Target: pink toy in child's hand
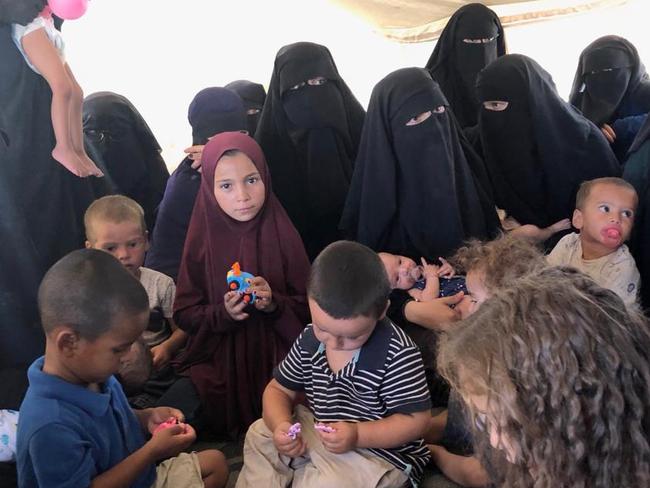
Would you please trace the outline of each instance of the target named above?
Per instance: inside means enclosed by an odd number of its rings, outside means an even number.
[[[74,20],[79,18],[86,12],[88,4],[88,0],[48,0],[49,6],[52,12],[58,17],[65,20]]]
[[[336,432],[336,429],[325,424],[320,422],[317,422],[314,427],[317,430],[322,432],[331,433]]]
[[[296,439],[298,434],[301,433],[301,424],[298,422],[291,426],[286,434],[289,437],[294,440]]]
[[[164,429],[172,427],[176,425],[181,425],[183,428],[183,432],[184,434],[186,430],[185,428],[185,424],[181,422],[177,419],[177,418],[173,417],[168,418],[165,422],[161,423],[155,428],[153,432],[154,434]]]

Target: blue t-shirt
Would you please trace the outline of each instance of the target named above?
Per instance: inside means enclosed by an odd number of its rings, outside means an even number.
[[[40,357],[28,369],[29,388],[20,409],[20,418],[17,437],[17,463],[19,487],[77,488],[89,486],[94,478],[122,461],[144,444],[144,434],[140,424],[130,407],[119,383],[112,376],[107,379],[101,393],[67,382],[60,378],[43,372],[44,357]],[[132,487],[151,487],[156,478],[155,466],[153,464],[137,478]]]

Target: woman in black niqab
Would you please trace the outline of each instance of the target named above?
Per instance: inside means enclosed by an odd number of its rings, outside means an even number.
[[[599,38],[584,49],[580,56],[569,100],[575,106],[590,120],[602,128],[605,124],[610,125],[615,135],[612,146],[621,163],[645,119],[645,115],[650,111],[650,79],[634,45],[622,37],[610,35]]]
[[[351,178],[365,112],[339,74],[329,50],[321,45],[305,42],[284,46],[277,54],[266,100],[256,134],[256,138],[267,157],[275,192],[301,235],[310,259],[314,258],[325,246],[339,238],[338,225]]]
[[[250,136],[254,137],[255,133],[265,101],[266,93],[263,85],[246,80],[236,80],[224,86],[234,91],[240,96],[245,106],[247,117],[247,129]]]
[[[85,98],[83,106],[83,120],[84,142],[88,152],[106,168],[115,193],[123,194],[138,202],[143,208],[148,229],[152,231],[155,221],[155,212],[162,198],[169,173],[161,154],[161,148],[144,119],[127,98],[111,92],[97,92]]]
[[[444,95],[426,70],[419,68],[405,68],[393,72],[378,83],[372,92],[352,181],[341,223],[345,237],[356,240],[376,250],[409,256],[419,262],[421,256],[432,261],[441,256],[448,256],[468,238],[490,239],[498,231],[499,226],[483,163],[469,147]]]
[[[479,114],[479,129],[483,150],[497,205],[522,224],[531,224],[543,228],[572,215],[578,186],[583,181],[605,176],[618,176],[620,172],[618,163],[605,138],[599,129],[559,96],[550,75],[533,60],[524,55],[504,55],[480,72],[477,82],[477,91],[481,108]]]
[[[443,30],[427,63],[426,68],[441,88],[462,128],[476,126],[479,106],[476,94],[476,77],[481,70],[499,57],[507,53],[504,31],[500,21],[495,12],[480,3],[472,3],[459,8],[451,17]]]

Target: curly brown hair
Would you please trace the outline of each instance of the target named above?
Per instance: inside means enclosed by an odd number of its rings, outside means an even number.
[[[546,266],[546,261],[542,253],[532,241],[505,234],[491,241],[481,241],[474,239],[467,242],[463,247],[459,248],[450,261],[457,271],[467,273],[471,271],[481,273],[484,286],[489,290],[495,290],[507,286],[514,280],[531,272],[541,269]]]
[[[548,268],[516,281],[513,286],[497,292],[473,315],[453,329],[441,342],[438,354],[438,369],[468,403],[472,426],[484,419],[492,438],[510,446],[511,462],[501,465],[502,486],[541,488],[626,488],[650,486],[650,335],[647,319],[627,308],[616,294],[599,286],[587,276],[570,268]],[[476,428],[477,453],[485,465],[493,465],[495,451],[489,447],[486,432]],[[487,395],[487,411],[479,413],[470,398]]]

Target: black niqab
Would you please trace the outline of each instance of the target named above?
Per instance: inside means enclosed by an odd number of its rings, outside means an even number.
[[[635,47],[626,39],[616,36],[606,36],[598,39],[589,45],[581,54],[569,99],[572,104],[581,110],[584,115],[599,127],[606,123],[610,124],[616,120],[629,116],[644,114],[650,111],[650,80]]]
[[[478,3],[472,3],[459,8],[451,17],[443,30],[425,67],[439,84],[462,128],[476,125],[479,106],[475,89],[476,79],[479,72],[493,61],[506,53],[506,47],[504,31],[498,16],[490,8]]]
[[[469,148],[441,90],[424,68],[406,68],[394,72],[378,83],[372,93],[362,135],[353,178],[341,223],[345,237],[357,240],[377,251],[386,251],[409,256],[418,261],[421,256],[431,260],[452,254],[465,240],[472,237],[482,239],[493,237],[499,228],[494,204],[487,189],[486,173],[482,162]],[[406,125],[415,117],[427,111],[433,112],[427,119],[416,125]]]
[[[247,122],[248,132],[251,137],[254,137],[255,133],[265,101],[266,93],[263,85],[246,80],[237,80],[226,85],[225,87],[234,91],[242,98],[247,112]]]
[[[310,259],[314,258],[325,246],[339,238],[338,225],[351,178],[364,116],[363,109],[340,76],[330,53],[326,47],[312,43],[302,42],[283,47],[277,55],[267,97],[256,134],[256,138],[264,150],[271,172],[275,192],[301,235]],[[323,77],[327,82],[312,85],[306,81]]]
[[[123,96],[109,92],[99,92],[90,95],[84,99],[83,115],[84,142],[88,152],[94,160],[106,169],[114,187],[114,192],[128,196],[140,204],[144,210],[146,223],[149,230],[153,228],[155,220],[155,212],[162,198],[169,173],[161,154],[161,149],[148,125],[133,105]]]
[[[605,176],[619,176],[620,170],[617,161],[606,140],[599,129],[559,96],[550,75],[533,60],[523,55],[505,55],[480,72],[477,83],[479,102],[496,101],[508,102],[507,109],[500,111],[491,111],[482,106],[479,115],[479,128],[482,146],[497,205],[522,224],[534,224],[542,228],[571,215],[574,208],[576,190],[582,181]]]

